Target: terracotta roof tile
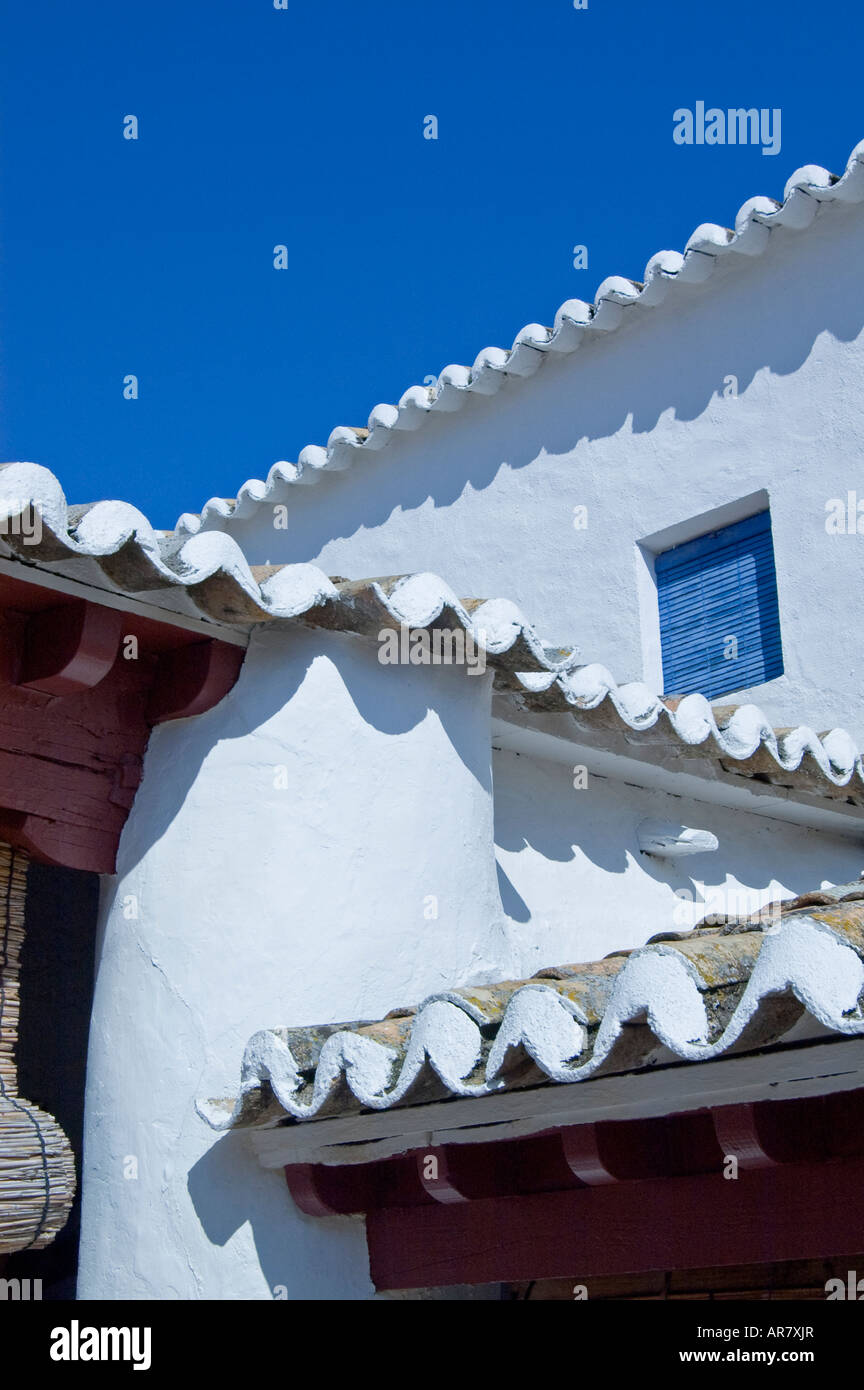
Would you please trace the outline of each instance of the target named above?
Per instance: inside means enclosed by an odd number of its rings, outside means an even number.
[[[439,993],[385,1021],[300,1029],[268,1029],[255,1034],[246,1047],[238,1101],[200,1101],[198,1111],[217,1130],[288,1119],[306,1121],[338,1114],[421,1104],[445,1096],[483,1096],[526,1085],[579,1083],[597,1075],[638,1070],[662,1063],[706,1062],[725,1054],[777,1046],[805,1014],[835,1035],[864,1035],[864,893],[859,882],[833,889],[822,906],[803,906],[801,897],[778,905],[758,922],[741,920],[733,932],[728,925],[657,938],[640,948],[602,961],[549,968],[529,979]]]
[[[294,621],[373,638],[384,628],[460,630],[470,637],[494,673],[497,687],[515,697],[528,711],[571,714],[582,730],[617,733],[710,758],[729,772],[864,805],[864,761],[851,736],[840,728],[819,735],[806,724],[776,731],[757,705],[715,706],[698,693],[675,699],[662,698],[640,682],[619,683],[602,664],[582,664],[578,649],[544,642],[515,603],[505,599],[461,599],[435,574],[401,575],[355,581],[334,580],[312,564],[250,567],[237,541],[219,532],[204,532],[185,541],[155,531],[135,507],[116,501],[69,508],[58,480],[47,470],[33,463],[0,464],[0,548],[33,568],[75,577],[76,567],[86,567],[87,581],[109,591],[144,598],[156,609],[183,602],[187,611],[224,626],[249,628],[257,623]],[[35,543],[17,521],[32,506],[42,517],[41,538]]]

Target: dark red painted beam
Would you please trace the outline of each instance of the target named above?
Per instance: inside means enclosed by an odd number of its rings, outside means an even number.
[[[377,1177],[374,1165],[359,1165],[346,1169],[336,1169],[321,1165],[297,1164],[285,1169],[286,1178],[291,1195],[298,1208],[308,1215],[319,1217],[350,1214],[363,1210],[376,1203],[377,1195],[375,1190]]]
[[[213,640],[205,640],[164,654],[159,661],[147,709],[147,719],[150,724],[201,714],[219,702],[234,685],[243,662],[244,649]]]
[[[731,1172],[727,1159],[735,1157],[739,1169],[855,1157],[864,1160],[864,1089],[830,1096],[701,1110],[666,1116],[563,1127],[533,1136],[416,1149],[402,1156],[356,1165],[299,1165],[285,1167],[286,1180],[299,1206],[312,1214],[357,1214],[387,1207],[458,1203],[660,1178]]]
[[[829,1257],[864,1246],[864,1211],[857,1196],[846,1206],[832,1195],[864,1185],[864,1089],[833,1095],[562,1128],[531,1137],[418,1149],[399,1157],[349,1166],[297,1165],[285,1169],[290,1192],[303,1211],[313,1215],[365,1214],[375,1276],[380,1288],[647,1273],[652,1271]],[[821,1203],[828,1215],[824,1235],[813,1210]],[[787,1175],[778,1189],[769,1184],[782,1167]],[[841,1238],[841,1222],[849,1219],[849,1236]]]
[[[55,696],[71,694],[97,686],[111,670],[116,660],[123,631],[123,614],[117,610],[81,601],[48,608],[31,616],[26,627],[17,684]]]
[[[119,831],[96,827],[85,827],[9,810],[0,810],[0,839],[25,851],[34,859],[42,863],[99,873],[110,873],[114,872]]]
[[[235,682],[243,661],[243,648],[88,601],[63,596],[28,582],[4,579],[0,587],[3,600],[22,607],[0,609],[0,837],[44,862],[98,872],[113,872],[119,838],[142,776],[143,757],[153,724],[202,713],[221,700]]]
[[[366,1218],[372,1280],[378,1290],[521,1281],[558,1277],[584,1280],[601,1276],[835,1257],[854,1252],[864,1245],[864,1161],[799,1164],[741,1173],[729,1181],[719,1173],[602,1185],[568,1191],[449,1204],[372,1210]]]
[[[725,1155],[736,1157],[739,1168],[755,1169],[771,1167],[781,1163],[805,1159],[818,1160],[829,1156],[827,1145],[831,1129],[832,1111],[825,1103],[827,1098],[814,1098],[808,1104],[806,1125],[783,1123],[787,1118],[777,1105],[750,1103],[719,1108],[712,1112],[716,1134]]]
[[[467,1202],[490,1197],[556,1190],[583,1185],[567,1160],[564,1144],[569,1129],[525,1138],[474,1144],[459,1144],[419,1150],[412,1155],[418,1180],[424,1193],[441,1203]]]
[[[285,1166],[284,1172],[291,1195],[300,1209],[310,1215],[357,1214],[380,1208],[407,1207],[437,1203],[467,1202],[495,1195],[556,1190],[580,1185],[564,1157],[561,1132],[553,1132],[519,1140],[438,1147],[430,1146],[399,1157],[370,1163],[339,1166],[302,1164]]]

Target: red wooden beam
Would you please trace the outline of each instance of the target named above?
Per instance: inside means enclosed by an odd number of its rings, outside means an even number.
[[[301,1210],[317,1215],[365,1213],[376,1283],[382,1288],[480,1282],[519,1282],[540,1278],[577,1278],[827,1257],[864,1246],[864,1199],[856,1195],[864,1177],[864,1089],[844,1094],[563,1128],[531,1137],[418,1149],[399,1157],[346,1166],[301,1165],[285,1169],[289,1186]],[[737,1177],[724,1161],[733,1153],[739,1160]],[[780,1186],[770,1184],[782,1172]]]
[[[321,1165],[296,1164],[285,1168],[286,1179],[293,1201],[299,1209],[307,1215],[321,1218],[340,1213],[340,1207],[331,1203]]]
[[[94,827],[83,827],[0,808],[0,840],[27,851],[33,859],[43,863],[98,873],[114,873],[119,830]]]
[[[595,1122],[569,1128],[562,1132],[561,1140],[564,1156],[573,1174],[588,1187],[613,1183],[618,1180],[611,1160],[601,1150],[600,1127]]]
[[[120,611],[80,600],[34,613],[27,622],[18,682],[26,687],[56,696],[66,695],[91,688],[99,684],[110,671],[116,659],[123,630],[123,616]]]
[[[702,1174],[731,1176],[725,1161],[732,1153],[745,1159],[753,1134],[759,1135],[758,1157],[770,1146],[772,1164],[864,1157],[864,1089],[840,1095],[682,1113],[674,1115],[558,1128],[532,1136],[416,1149],[398,1157],[377,1160],[361,1165],[290,1165],[284,1169],[289,1187],[304,1211],[357,1214],[375,1209],[470,1202],[495,1197],[512,1197],[659,1178],[670,1179]],[[767,1166],[765,1162],[740,1162],[740,1168]]]
[[[418,1178],[423,1188],[436,1202],[446,1204],[466,1202],[470,1199],[460,1185],[458,1176],[451,1172],[448,1162],[448,1150],[442,1147],[416,1152],[415,1156]]]
[[[285,1168],[286,1180],[293,1199],[300,1210],[309,1215],[319,1217],[357,1213],[375,1204],[376,1168],[372,1165],[360,1165],[339,1169],[320,1165],[298,1164]]]
[[[521,1176],[542,1170],[544,1162],[540,1147],[533,1141],[511,1141],[505,1144],[496,1143],[460,1144],[417,1150],[414,1156],[418,1178],[423,1191],[436,1202],[445,1204],[466,1202],[492,1196],[500,1196],[519,1189]],[[560,1166],[555,1177],[560,1180],[561,1170]]]
[[[288,1164],[284,1170],[289,1189],[297,1205],[308,1214],[358,1214],[381,1208],[412,1207],[434,1203],[468,1202],[489,1197],[565,1189],[579,1185],[563,1155],[560,1132],[551,1132],[523,1139],[465,1145],[431,1146],[398,1157],[357,1165]]]
[[[165,653],[159,660],[147,709],[147,719],[150,724],[201,714],[219,702],[234,685],[243,662],[244,649],[214,640],[206,640]]]
[[[776,1165],[779,1160],[765,1147],[766,1141],[760,1133],[756,1105],[748,1103],[719,1108],[714,1114],[715,1132],[725,1155],[735,1158],[739,1166],[744,1169],[769,1168]]]
[[[621,1183],[529,1196],[494,1198],[460,1204],[371,1210],[366,1223],[372,1278],[378,1290],[522,1281],[558,1277],[585,1279],[601,1276],[835,1257],[860,1249],[864,1241],[864,1161],[797,1164],[740,1174],[736,1180],[725,1180],[721,1173]]]
[[[243,661],[244,649],[84,600],[64,599],[31,583],[3,580],[0,596],[12,606],[0,610],[0,836],[44,862],[97,872],[113,872],[119,838],[142,775],[142,759],[153,723],[199,714],[215,705],[234,684]],[[128,651],[124,638],[135,639]]]
[[[107,762],[102,769],[86,765],[49,760],[0,749],[0,806],[6,809],[19,811],[76,824],[119,828],[125,820],[125,809],[111,802],[115,779],[122,774],[119,767]]]
[[[717,1138],[724,1155],[736,1158],[739,1168],[747,1169],[768,1168],[781,1163],[805,1159],[817,1160],[828,1156],[827,1146],[832,1126],[822,1098],[812,1098],[805,1107],[779,1109],[775,1105],[750,1103],[717,1108],[711,1112]]]
[[[720,1170],[724,1151],[719,1144],[708,1111],[682,1115],[597,1123],[574,1126],[561,1131],[561,1143],[569,1168],[585,1185],[594,1186],[627,1180]]]

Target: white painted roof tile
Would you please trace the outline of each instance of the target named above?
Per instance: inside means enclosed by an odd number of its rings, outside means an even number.
[[[598,288],[592,304],[570,299],[557,310],[552,328],[530,323],[519,332],[509,350],[491,346],[480,351],[471,368],[452,364],[444,368],[433,386],[412,386],[401,397],[397,405],[376,405],[369,416],[367,433],[337,426],[325,446],[307,445],[300,452],[297,463],[277,462],[264,480],[250,479],[241,486],[236,499],[210,498],[199,515],[190,512],[180,516],[175,530],[185,537],[206,529],[225,529],[233,520],[249,518],[261,504],[285,501],[293,484],[314,482],[328,472],[344,470],[367,454],[385,448],[395,432],[418,429],[429,412],[457,412],[470,394],[493,395],[509,376],[529,377],[541,368],[546,353],[570,353],[589,343],[597,334],[613,331],[626,321],[629,311],[657,306],[677,284],[700,283],[709,278],[720,260],[730,255],[757,256],[767,250],[773,226],[802,231],[812,223],[822,205],[864,202],[864,140],[853,149],[842,177],[813,164],[799,168],[787,181],[782,202],[766,197],[752,197],[739,209],[733,230],[710,222],[698,226],[681,252],[659,251],[648,261],[642,282],[619,276],[608,277]]]
[[[529,980],[448,991],[430,996],[414,1010],[397,1010],[381,1022],[265,1029],[251,1037],[244,1055],[238,1099],[198,1102],[198,1113],[217,1131],[286,1119],[306,1121],[363,1110],[378,1111],[446,1096],[481,1097],[529,1083],[580,1084],[598,1075],[636,1071],[660,1062],[708,1062],[731,1051],[754,1051],[776,1046],[806,1017],[838,1037],[864,1034],[864,895],[860,882],[783,904],[780,914],[722,927],[670,934],[631,952],[597,962],[550,969]],[[525,1074],[532,1062],[537,1075]]]
[[[820,736],[804,722],[778,733],[757,705],[720,709],[698,693],[675,700],[661,697],[639,681],[619,683],[603,665],[583,663],[578,648],[545,642],[514,603],[505,599],[460,599],[438,575],[425,573],[352,581],[333,580],[313,564],[251,567],[234,537],[218,531],[202,531],[190,537],[155,532],[140,510],[116,500],[69,508],[57,478],[38,464],[0,464],[0,550],[33,567],[74,578],[77,565],[92,586],[95,571],[100,587],[172,609],[178,593],[186,597],[191,611],[219,626],[248,627],[258,623],[297,621],[374,638],[385,626],[461,628],[484,654],[498,687],[513,694],[530,711],[573,714],[581,724],[641,733],[694,749],[742,774],[864,804],[864,760],[852,737],[840,728]],[[32,506],[43,517],[40,543],[30,544],[17,521]],[[30,577],[22,563],[21,579]]]

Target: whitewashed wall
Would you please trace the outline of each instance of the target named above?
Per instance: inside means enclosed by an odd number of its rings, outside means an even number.
[[[295,1210],[279,1175],[262,1172],[242,1135],[215,1139],[194,1112],[193,1098],[233,1092],[245,1041],[259,1027],[375,1017],[443,986],[530,974],[545,964],[593,958],[674,927],[675,889],[701,883],[749,890],[754,902],[857,876],[863,866],[855,841],[591,777],[588,791],[574,791],[567,766],[502,754],[497,758],[495,840],[489,741],[489,682],[448,669],[380,667],[371,644],[331,633],[257,633],[236,689],[207,716],[157,729],[122,842],[117,879],[106,880],[88,1071],[80,1296],[86,1298],[268,1298],[282,1285],[290,1297],[354,1299],[371,1297],[362,1223],[312,1221]],[[656,679],[656,622],[638,540],[767,489],[774,527],[787,674],[753,693],[776,723],[843,724],[864,740],[858,625],[864,537],[826,535],[825,501],[861,486],[864,289],[859,275],[864,229],[860,214],[835,210],[803,236],[777,232],[768,257],[721,268],[706,286],[684,290],[640,321],[488,401],[472,399],[458,416],[436,419],[345,474],[288,493],[290,530],[273,530],[268,509],[233,530],[253,561],[313,560],[349,578],[434,568],[464,595],[514,597],[548,638],[574,641],[621,678]],[[643,815],[662,816],[716,832],[719,852],[667,868],[638,856],[634,828]],[[575,505],[589,507],[588,530],[573,530]],[[736,375],[740,396],[723,400],[723,380]],[[496,843],[504,906],[495,876]]]
[[[703,286],[677,286],[658,309],[626,309],[622,328],[563,359],[550,354],[534,379],[508,382],[493,399],[470,397],[458,414],[428,418],[416,435],[400,434],[379,455],[364,454],[348,472],[329,475],[312,487],[285,487],[290,529],[274,530],[271,507],[231,529],[255,561],[315,560],[330,572],[353,578],[428,569],[438,571],[464,596],[512,596],[549,640],[578,642],[588,660],[602,661],[620,680],[642,678],[658,688],[657,616],[637,542],[766,489],[772,512],[786,674],[752,693],[778,725],[807,719],[819,730],[840,724],[864,741],[864,689],[857,633],[864,562],[864,535],[827,535],[825,501],[856,489],[863,502],[862,440],[864,436],[864,281],[858,272],[864,256],[864,220],[859,209],[833,207],[803,233],[774,229],[768,251],[761,258],[730,257]],[[573,507],[588,506],[588,529],[573,530]],[[724,398],[724,381],[737,377],[738,397]],[[587,293],[577,276],[569,292]],[[409,383],[393,382],[394,400]]]
[[[291,1298],[355,1299],[372,1296],[362,1222],[319,1222],[296,1212],[281,1175],[262,1171],[242,1135],[214,1136],[194,1111],[195,1098],[236,1093],[244,1044],[259,1027],[380,1017],[397,1005],[458,981],[497,976],[512,963],[494,872],[489,741],[489,679],[454,669],[379,666],[374,644],[336,634],[271,630],[256,635],[236,687],[207,715],[156,729],[146,756],[145,775],[123,835],[116,879],[106,879],[88,1064],[79,1298],[268,1298],[280,1284]],[[123,1177],[130,1156],[137,1161],[137,1178]]]
[[[216,1138],[194,1111],[194,1099],[235,1094],[245,1042],[261,1027],[376,1018],[443,987],[527,975],[547,964],[596,958],[674,926],[675,889],[692,883],[691,875],[748,889],[751,901],[857,876],[862,862],[854,842],[590,776],[586,790],[573,790],[570,766],[504,753],[497,756],[494,816],[490,762],[490,681],[450,668],[380,666],[374,642],[339,634],[273,629],[257,632],[235,690],[206,716],[157,728],[146,755],[145,775],[121,841],[117,877],[105,879],[86,1095],[80,1297],[100,1299],[302,1298],[372,1298],[362,1222],[312,1220],[295,1210],[280,1174],[263,1172],[242,1133]],[[639,857],[634,829],[643,815],[668,816],[717,833],[721,851],[670,869]]]
[[[643,945],[654,933],[686,930],[710,912],[744,913],[781,898],[820,888],[823,881],[846,884],[864,872],[864,830],[851,826],[849,836],[811,829],[720,805],[633,786],[590,772],[584,786],[574,789],[571,764],[499,752],[494,756],[496,852],[503,905],[511,916],[521,978],[546,966],[599,959],[612,951]],[[720,842],[716,851],[674,860],[641,854],[636,831],[642,819],[658,819],[712,832]]]

